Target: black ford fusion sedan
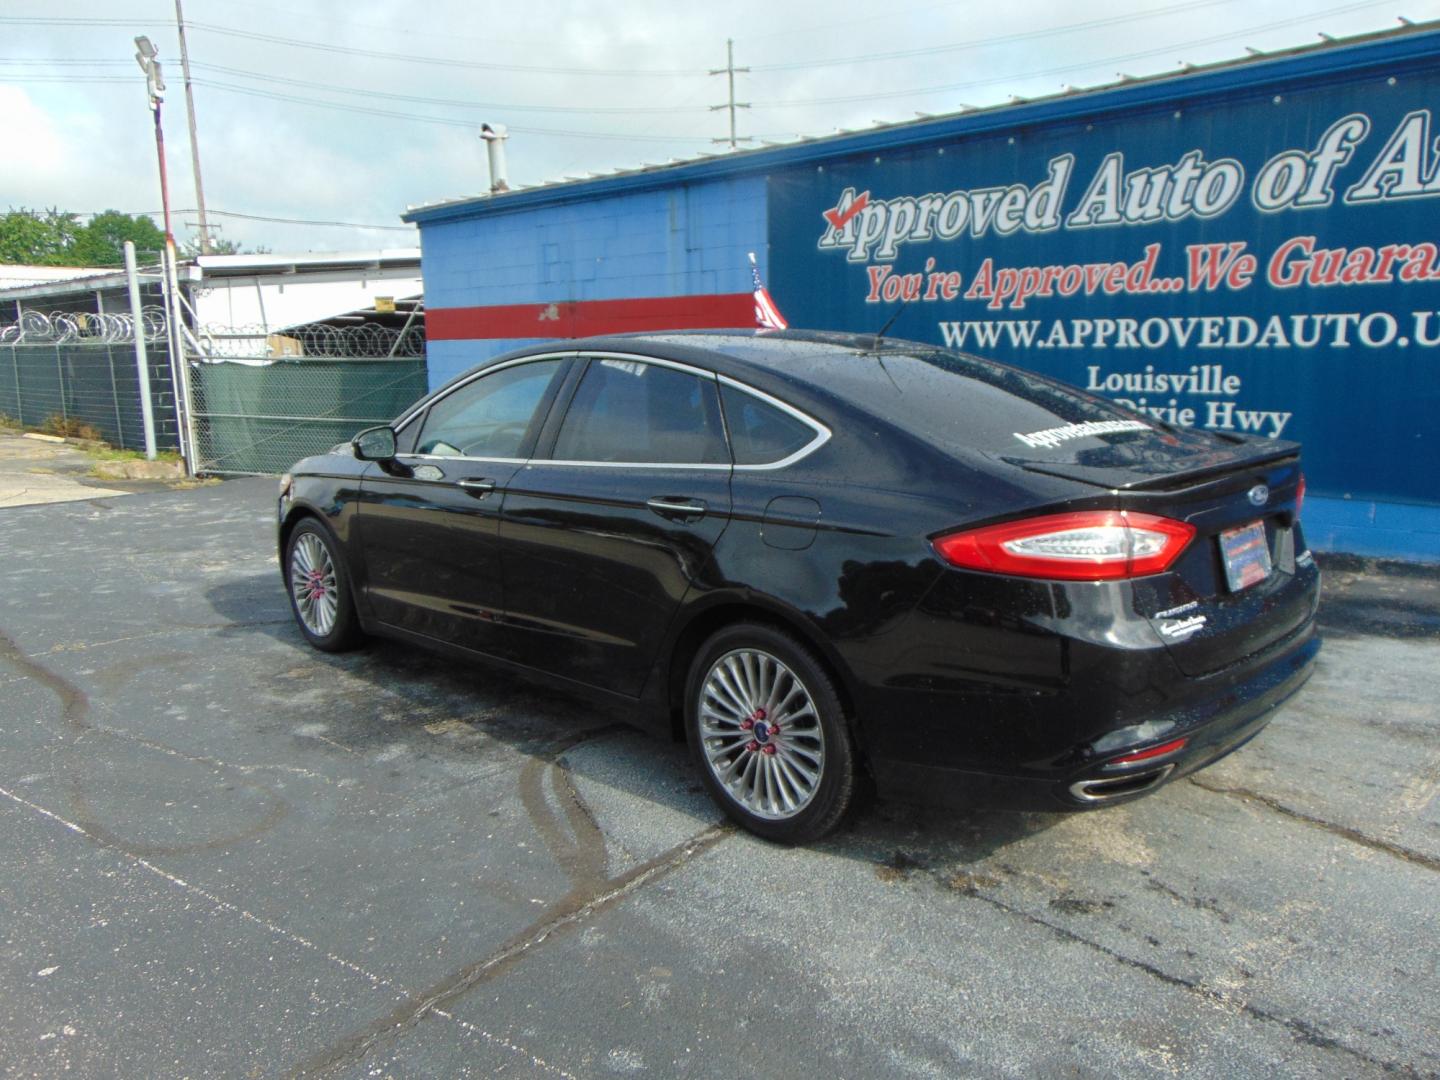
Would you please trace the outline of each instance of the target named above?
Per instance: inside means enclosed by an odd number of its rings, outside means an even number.
[[[709,791],[731,817],[760,836],[782,841],[813,840],[837,826],[864,780],[888,795],[1048,810],[1080,810],[1131,799],[1208,764],[1250,739],[1308,676],[1320,644],[1313,625],[1320,577],[1298,523],[1304,489],[1297,444],[1172,428],[1025,370],[916,343],[837,334],[721,331],[598,338],[520,350],[470,371],[348,446],[299,462],[281,484],[278,544],[299,629],[315,647],[339,651],[374,633],[536,673],[618,702],[637,723],[687,739]]]

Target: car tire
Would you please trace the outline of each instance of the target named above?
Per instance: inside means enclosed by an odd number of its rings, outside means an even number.
[[[706,788],[732,821],[764,839],[790,844],[815,841],[837,829],[852,806],[858,780],[858,754],[833,678],[812,651],[788,633],[767,625],[746,623],[723,628],[706,641],[692,661],[685,692],[685,718],[688,742]]]
[[[329,652],[342,652],[356,647],[363,639],[355,609],[349,574],[338,544],[328,529],[314,519],[305,519],[296,525],[288,538],[285,551],[285,580],[293,614],[303,636],[315,648]]]

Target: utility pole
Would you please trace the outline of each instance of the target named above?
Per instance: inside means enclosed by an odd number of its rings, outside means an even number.
[[[211,254],[212,246],[207,219],[199,153],[194,101],[182,5],[182,0],[175,0],[176,16],[183,78],[185,89],[192,160],[197,203],[200,250],[202,254]]]
[[[737,141],[750,141],[750,137],[737,137],[736,128],[736,110],[742,108],[747,109],[751,107],[750,103],[740,103],[735,100],[735,76],[736,72],[747,73],[751,70],[747,67],[735,68],[733,56],[733,39],[727,39],[727,64],[725,68],[709,70],[710,75],[727,74],[728,88],[728,104],[724,105],[711,106],[709,111],[729,110],[729,133],[728,140],[722,137],[710,140],[716,143],[728,142],[730,149],[737,149]]]

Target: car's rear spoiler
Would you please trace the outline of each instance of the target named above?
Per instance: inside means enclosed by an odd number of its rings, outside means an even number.
[[[1289,459],[1298,459],[1301,447],[1297,442],[1266,439],[1262,441],[1245,441],[1191,457],[1182,462],[1171,459],[1155,463],[1150,469],[1143,460],[1122,464],[1090,465],[1069,461],[1058,461],[1007,454],[1001,460],[1032,472],[1068,479],[1112,490],[1143,491],[1162,491],[1188,487],[1212,477],[1239,470],[1273,466]]]

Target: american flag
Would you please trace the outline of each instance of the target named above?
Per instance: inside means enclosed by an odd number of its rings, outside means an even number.
[[[789,324],[780,313],[762,282],[758,269],[754,253],[748,254],[752,267],[754,290],[755,315],[757,327],[764,329],[785,330]]]

